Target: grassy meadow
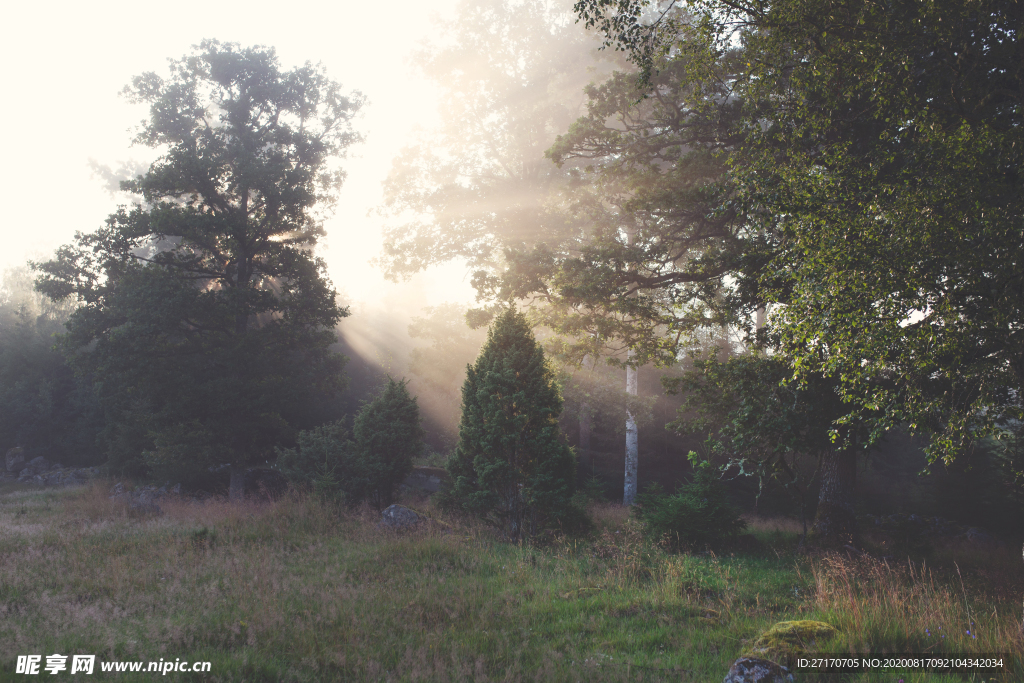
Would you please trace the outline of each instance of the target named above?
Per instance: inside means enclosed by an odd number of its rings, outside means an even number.
[[[589,539],[552,538],[535,547],[506,544],[486,528],[438,515],[426,501],[409,503],[439,521],[404,533],[379,528],[371,510],[348,512],[300,495],[269,503],[161,501],[162,517],[135,519],[108,499],[109,481],[78,489],[52,490],[5,485],[0,498],[0,680],[33,680],[14,673],[18,654],[97,654],[97,679],[148,680],[160,675],[100,673],[98,661],[181,659],[213,662],[209,674],[168,673],[170,679],[225,681],[721,681],[733,660],[763,631],[781,620],[812,619],[830,622],[841,634],[820,651],[837,653],[894,652],[1012,653],[1013,664],[998,677],[881,671],[829,678],[801,672],[796,680],[902,681],[1023,680],[1019,627],[1024,574],[1018,548],[952,546],[934,549],[929,559],[890,561],[796,554],[797,528],[789,521],[751,520],[750,529],[765,547],[749,555],[670,555],[644,542],[635,523],[619,505],[593,506],[597,530]]]

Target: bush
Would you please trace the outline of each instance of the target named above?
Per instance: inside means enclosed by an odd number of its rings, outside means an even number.
[[[325,499],[352,505],[362,500],[367,484],[357,471],[356,460],[353,455],[355,448],[342,421],[337,421],[314,429],[300,432],[298,436],[298,448],[277,449],[277,468],[297,487],[308,490]]]
[[[388,377],[388,382],[377,397],[364,405],[354,423],[356,470],[365,482],[365,495],[378,510],[385,508],[393,501],[394,493],[398,486],[412,471],[414,458],[419,456],[423,450],[423,435],[416,398],[409,394],[405,381],[398,382]]]
[[[295,486],[311,490],[320,496],[353,506],[367,499],[380,511],[392,502],[396,488],[412,471],[412,460],[422,452],[422,433],[416,399],[409,394],[404,382],[397,382],[389,378],[388,382],[374,399],[364,404],[354,422],[354,439],[350,439],[344,424],[340,421],[298,433],[298,449],[278,449],[277,467]]]
[[[656,484],[638,497],[634,510],[637,518],[643,523],[645,536],[671,550],[717,548],[733,539],[746,525],[729,502],[726,490],[709,461],[698,461],[697,454],[691,451],[688,457],[694,466],[694,477],[692,482],[684,485],[673,495],[664,495]]]

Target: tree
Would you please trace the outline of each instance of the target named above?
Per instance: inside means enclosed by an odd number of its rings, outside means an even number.
[[[354,430],[356,469],[366,482],[366,495],[379,511],[393,502],[395,488],[412,472],[412,462],[423,450],[423,431],[420,426],[420,418],[416,398],[409,394],[405,381],[397,382],[389,377],[387,383],[376,397],[364,405],[354,422]]]
[[[342,357],[330,352],[335,326],[348,312],[338,306],[322,260],[311,254],[344,176],[334,161],[359,138],[350,125],[363,100],[358,93],[348,95],[317,66],[307,65],[282,72],[273,49],[205,41],[189,55],[173,62],[167,80],[151,72],[135,78],[124,92],[131,102],[150,104],[149,118],[141,124],[135,142],[165,150],[146,174],[121,185],[141,199],[132,209],[122,207],[95,233],[76,235],[76,244],[62,247],[51,261],[39,265],[37,288],[55,301],[75,297],[80,304],[69,320],[62,343],[70,361],[102,382],[106,404],[125,431],[135,433],[149,465],[173,470],[205,466],[202,457],[231,464],[230,498],[241,498],[245,465],[267,459],[275,446],[289,440],[318,393],[336,391],[342,384]]]
[[[22,266],[6,270],[0,283],[0,443],[4,450],[14,446],[24,446],[30,459],[40,455],[65,465],[93,465],[101,462],[95,439],[102,427],[102,412],[91,381],[86,377],[76,377],[61,354],[53,348],[53,335],[59,332],[72,311],[71,307],[53,303],[32,290],[33,278],[28,268]]]
[[[545,362],[544,354],[523,314],[510,307],[496,317],[489,331],[488,338],[474,366],[468,368],[462,394],[463,413],[459,431],[460,442],[447,465],[452,483],[443,500],[447,506],[481,516],[503,529],[514,539],[532,535],[539,527],[570,517],[572,513],[571,500],[575,487],[575,456],[563,441],[558,430],[558,418],[562,405],[552,369]]]
[[[644,532],[647,537],[671,550],[719,548],[731,541],[746,525],[728,499],[728,492],[720,479],[720,474],[708,460],[700,460],[695,452],[690,451],[688,458],[693,466],[693,481],[682,486],[674,495],[663,495],[657,483],[639,496],[635,514],[644,525]]]
[[[537,321],[562,335],[561,354],[580,363],[585,358],[602,356],[626,368],[626,388],[635,403],[637,368],[651,362],[671,365],[698,329],[723,325],[719,301],[729,263],[744,240],[728,203],[730,188],[725,171],[724,155],[739,138],[733,129],[738,111],[729,100],[727,65],[679,61],[672,63],[658,77],[654,96],[644,101],[633,73],[616,73],[602,85],[588,87],[588,113],[557,139],[548,154],[557,165],[570,164],[573,181],[565,187],[566,203],[577,219],[561,241],[506,249],[507,270],[480,282],[493,299],[517,298],[531,301]],[[632,504],[636,494],[638,448],[635,413],[627,413],[624,504]]]
[[[888,5],[792,0],[771,3],[703,1],[687,3],[689,14],[669,12],[644,18],[651,5],[641,0],[583,0],[575,6],[582,19],[605,32],[607,42],[628,51],[650,80],[657,73],[659,56],[702,52],[713,62],[738,52],[732,87],[742,111],[744,142],[729,154],[738,215],[754,238],[735,272],[749,296],[747,305],[775,304],[780,347],[801,377],[832,376],[849,410],[842,422],[869,421],[874,438],[897,423],[931,432],[930,458],[952,459],[975,438],[1002,430],[1021,417],[1024,382],[1022,315],[1024,243],[1021,239],[1024,69],[1019,2],[990,0],[977,4],[900,2]]]
[[[791,490],[800,506],[806,537],[808,497],[811,481],[820,472],[821,478],[812,535],[827,544],[837,542],[847,544],[856,542],[855,491],[857,458],[869,438],[863,426],[848,423],[837,428],[843,431],[839,439],[833,440],[836,422],[848,412],[836,390],[836,381],[821,377],[803,382],[789,382],[792,372],[787,358],[755,352],[734,356],[722,361],[710,354],[693,356],[691,369],[676,377],[662,380],[669,393],[686,395],[677,420],[666,427],[685,433],[710,433],[716,451],[725,455],[729,466],[736,467],[741,475],[758,476],[762,490],[766,482],[776,481]],[[807,459],[816,463],[810,476]]]
[[[438,306],[425,308],[423,317],[414,317],[408,327],[409,337],[426,340],[430,345],[413,348],[409,355],[409,370],[417,379],[421,388],[418,401],[438,429],[445,451],[455,446],[460,416],[460,393],[464,378],[464,368],[476,358],[486,338],[486,329],[471,329],[466,322],[466,306],[448,303]]]
[[[543,154],[555,139],[581,112],[583,87],[605,71],[592,36],[574,25],[567,3],[556,2],[497,0],[467,1],[460,4],[455,20],[437,26],[438,44],[425,47],[414,57],[426,77],[442,88],[441,126],[397,156],[384,186],[385,252],[382,264],[390,277],[405,277],[429,266],[462,259],[481,277],[501,270],[504,246],[558,240],[572,219],[559,205],[558,190],[568,175],[548,163]]]

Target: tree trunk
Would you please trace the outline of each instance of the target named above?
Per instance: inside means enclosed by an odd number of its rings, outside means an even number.
[[[233,503],[241,503],[244,499],[244,485],[245,467],[233,463],[230,468],[229,497],[229,501]]]
[[[625,468],[623,505],[629,506],[634,503],[637,492],[638,445],[638,431],[635,418],[628,406],[627,408]],[[628,396],[637,396],[638,392],[637,377],[637,368],[627,364],[626,373],[626,388]],[[632,357],[634,353],[630,351],[628,356]]]
[[[591,441],[593,416],[589,402],[583,401],[580,406],[579,415],[579,435],[580,471],[593,476],[593,466],[591,448]],[[583,367],[589,371],[593,371],[594,361],[592,356],[588,354],[583,358]]]
[[[592,416],[590,407],[588,403],[582,403],[580,407],[579,418],[579,445],[581,470],[588,473],[592,470],[591,459],[591,448]]]
[[[850,448],[843,449],[833,448],[823,453],[821,468],[821,483],[818,505],[812,530],[813,537],[827,545],[855,545],[857,539],[855,515],[856,451]]]

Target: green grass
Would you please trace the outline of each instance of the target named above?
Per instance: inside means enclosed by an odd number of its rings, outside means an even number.
[[[211,660],[211,674],[167,674],[185,680],[238,681],[721,681],[733,660],[764,630],[782,619],[821,619],[842,631],[831,652],[912,652],[936,646],[925,633],[943,625],[955,652],[1015,652],[1019,666],[1021,649],[1017,634],[1024,577],[1017,553],[999,551],[949,569],[794,555],[795,533],[784,524],[755,523],[755,534],[773,549],[759,556],[668,555],[646,543],[621,507],[596,507],[598,531],[588,540],[556,539],[539,548],[504,544],[486,529],[454,520],[402,534],[378,528],[372,512],[346,513],[297,496],[267,505],[162,503],[164,517],[134,520],[106,499],[107,485],[60,491],[6,488],[0,494],[0,680],[30,680],[13,673],[17,654],[97,654],[99,660]],[[964,677],[888,671],[846,677],[856,681],[960,681]],[[962,634],[973,620],[978,641]],[[825,680],[804,674],[800,681]]]

